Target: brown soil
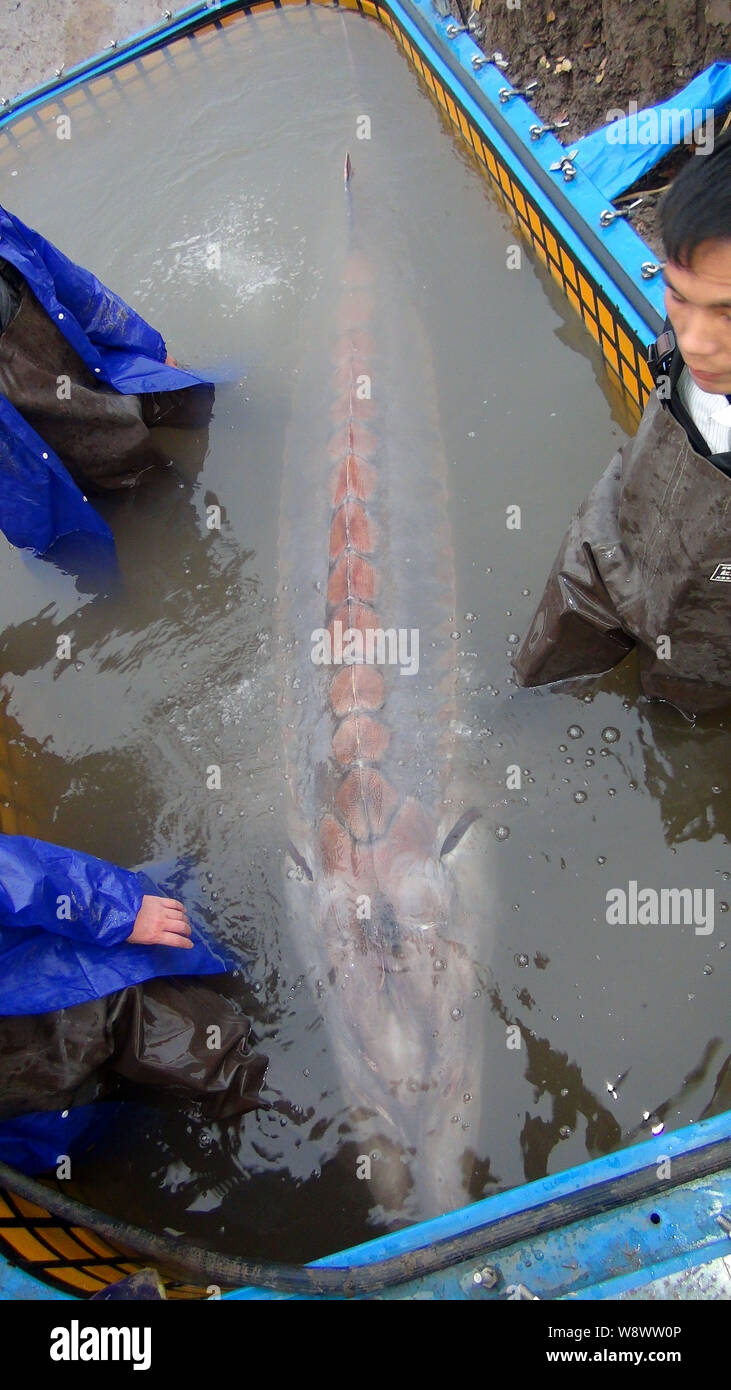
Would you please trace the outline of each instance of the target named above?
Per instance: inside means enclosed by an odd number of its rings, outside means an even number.
[[[728,0],[613,0],[516,0],[520,8],[508,9],[507,0],[476,0],[473,7],[479,29],[475,36],[488,56],[499,50],[508,62],[505,77],[518,88],[539,80],[530,103],[544,123],[568,118],[569,124],[559,137],[567,148],[581,135],[606,124],[610,108],[627,109],[630,98],[641,108],[669,98],[712,62],[731,57],[731,24]],[[658,198],[652,198],[633,216],[632,223],[658,255],[662,255],[657,216]],[[685,145],[656,166],[638,188],[656,189],[667,182],[691,153]],[[455,17],[466,17],[470,11],[469,0],[449,0]],[[571,69],[555,71],[568,58]]]

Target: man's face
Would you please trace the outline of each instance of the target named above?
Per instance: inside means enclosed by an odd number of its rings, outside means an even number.
[[[705,391],[725,395],[731,394],[731,240],[703,242],[693,255],[690,269],[668,261],[664,269],[666,311],[671,323],[683,358],[698,386]]]

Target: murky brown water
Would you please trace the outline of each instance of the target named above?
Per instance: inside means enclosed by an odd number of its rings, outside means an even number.
[[[0,547],[1,704],[22,828],[131,866],[189,861],[188,906],[241,954],[275,1107],[235,1135],[146,1115],[78,1175],[78,1190],[93,1203],[153,1226],[173,1228],[238,1252],[309,1258],[368,1234],[368,1193],[341,1155],[343,1112],[329,1050],[291,938],[282,892],[285,786],[278,709],[279,497],[293,447],[316,452],[324,442],[297,389],[306,364],[322,361],[327,382],[334,334],[327,312],[345,248],[341,163],[349,145],[356,171],[356,203],[368,225],[373,265],[397,285],[388,314],[417,310],[431,360],[456,562],[460,756],[490,834],[482,936],[492,973],[484,999],[482,1118],[473,1138],[485,1195],[649,1135],[648,1121],[674,1128],[705,1113],[725,1057],[729,875],[728,735],[719,717],[691,726],[675,711],[640,699],[632,660],[585,692],[519,692],[510,682],[509,653],[526,626],[571,512],[633,423],[607,381],[595,348],[549,279],[524,250],[521,270],[506,270],[506,248],[518,239],[475,165],[447,128],[387,34],[363,19],[317,8],[240,19],[210,40],[184,40],[151,66],[93,85],[72,112],[72,139],[56,139],[55,110],[16,146],[0,145],[1,200],[131,300],[163,333],[178,358],[228,368],[208,438],[170,439],[175,464],[152,488],[102,504],[117,539],[122,579],[110,594],[90,595],[47,564]],[[628,885],[714,889],[715,928],[608,926],[605,893]],[[418,396],[408,353],[388,386],[394,399]],[[434,565],[428,535],[405,537],[412,565]],[[56,662],[56,636],[72,635],[74,662]],[[206,766],[221,764],[223,792],[206,790]],[[222,531],[206,529],[206,506],[223,507]],[[506,529],[506,507],[522,506],[522,530]],[[371,140],[355,140],[356,119],[370,114]],[[506,791],[506,769],[522,768],[522,787]],[[506,1026],[517,1025],[522,1046],[506,1048]]]

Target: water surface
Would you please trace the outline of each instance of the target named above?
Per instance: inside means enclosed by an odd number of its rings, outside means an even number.
[[[281,594],[279,501],[293,446],[315,457],[327,437],[298,389],[303,371],[321,362],[325,391],[336,330],[331,318],[346,242],[341,173],[345,147],[353,156],[355,208],[367,228],[372,267],[396,286],[388,314],[416,314],[430,357],[430,413],[438,423],[458,584],[454,618],[462,757],[492,836],[483,923],[491,973],[485,993],[482,1119],[472,1139],[480,1160],[475,1196],[515,1185],[699,1118],[710,1106],[727,1049],[728,739],[723,717],[690,724],[672,709],[641,698],[632,660],[588,687],[521,692],[511,682],[510,654],[529,621],[570,514],[634,424],[581,324],[524,247],[520,269],[507,269],[508,248],[519,239],[487,183],[385,31],[363,18],[313,6],[241,19],[90,85],[70,102],[71,140],[58,140],[54,105],[21,137],[0,144],[1,200],[129,300],[162,331],[177,358],[225,373],[209,434],[169,437],[171,465],[153,486],[99,504],[116,533],[120,580],[97,594],[46,563],[0,545],[0,696],[12,780],[2,823],[129,865],[186,864],[188,907],[238,954],[260,1046],[270,1054],[269,1111],[227,1134],[174,1116],[146,1114],[77,1173],[77,1189],[87,1200],[154,1227],[184,1231],[231,1251],[307,1259],[373,1232],[366,1184],[356,1182],[336,1075],[316,1002],[303,982],[281,891],[287,837],[276,617]],[[609,927],[604,895],[634,879],[642,886],[714,889],[715,931],[701,936],[691,926]],[[414,400],[408,351],[388,386],[395,401]],[[429,536],[403,537],[426,578],[434,557]],[[58,635],[71,635],[73,661],[56,660]],[[221,765],[222,791],[206,789],[206,768]],[[506,508],[522,507],[521,530],[506,528]],[[222,507],[221,531],[206,527],[211,504]],[[521,768],[521,788],[506,789],[507,768]],[[370,116],[370,140],[357,140],[357,119]],[[521,1048],[506,1048],[506,1028],[518,1025]]]

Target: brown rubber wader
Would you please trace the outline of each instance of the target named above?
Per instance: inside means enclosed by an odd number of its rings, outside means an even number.
[[[146,395],[124,395],[97,379],[46,313],[27,284],[23,286],[20,308],[0,337],[0,391],[59,457],[83,491],[104,491],[134,486],[145,471],[166,465],[167,459],[149,432],[154,425],[201,427],[209,421],[213,399],[213,387],[203,386]],[[69,386],[59,398],[59,377],[68,377]]]
[[[691,716],[731,704],[731,478],[693,449],[683,428],[652,391],[636,435],[621,448],[571,522],[529,630],[515,656],[514,666],[520,685],[533,686],[601,672],[613,667],[636,645],[642,687],[647,696],[666,700]]]
[[[202,1102],[207,1117],[227,1120],[257,1107],[268,1058],[249,1050],[250,1022],[233,999],[197,979],[161,977],[67,1009],[31,1016],[0,1016],[0,1119],[35,1111],[64,1109],[92,1102],[107,1093],[114,1077]]]

